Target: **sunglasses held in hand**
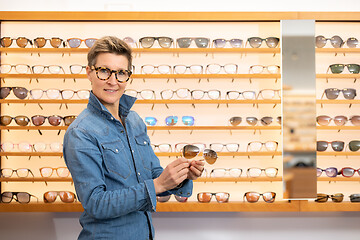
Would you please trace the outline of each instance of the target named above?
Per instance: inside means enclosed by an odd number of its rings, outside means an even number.
[[[182,156],[187,159],[191,159],[199,155],[200,151],[200,148],[194,145],[187,145],[183,147],[182,152]],[[218,157],[216,152],[210,149],[204,149],[203,152],[203,156],[205,160],[208,164],[214,164],[216,161]]]

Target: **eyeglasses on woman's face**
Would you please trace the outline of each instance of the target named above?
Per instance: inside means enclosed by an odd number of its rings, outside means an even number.
[[[91,70],[95,70],[97,78],[101,80],[106,81],[110,78],[113,73],[114,73],[116,80],[121,83],[127,82],[129,80],[132,73],[130,70],[126,70],[122,69],[118,70],[112,70],[108,68],[104,67],[99,67],[91,66]]]

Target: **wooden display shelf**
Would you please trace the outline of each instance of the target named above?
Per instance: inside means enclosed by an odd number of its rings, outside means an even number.
[[[88,103],[88,99],[1,99],[0,102],[0,104],[86,104]]]
[[[317,126],[316,129],[319,130],[360,130],[360,126]]]
[[[337,211],[335,212],[343,211],[341,212],[350,211],[360,211],[360,203],[345,201],[338,203],[332,202],[331,199],[328,199],[328,202],[320,203],[312,201],[300,201],[300,211],[303,212],[332,212]]]
[[[346,74],[340,73],[342,74],[316,74],[316,78],[350,78],[354,79],[355,78],[359,78],[360,76],[360,74]]]
[[[316,53],[360,53],[360,48],[316,48]]]
[[[0,152],[0,156],[41,156],[57,156],[62,157],[63,155],[63,153],[61,152]]]
[[[0,126],[0,130],[65,130],[69,127],[67,126]]]
[[[316,102],[318,104],[360,104],[360,100],[345,100],[347,99],[335,100],[319,99],[317,99]]]
[[[195,54],[204,53],[204,54],[211,53],[245,53],[250,54],[254,53],[258,54],[259,53],[267,53],[276,54],[281,52],[281,48],[220,48],[159,48],[153,47],[155,48],[133,48],[133,53],[197,53]],[[88,53],[89,48],[23,48],[12,47],[8,48],[0,48],[0,52],[7,53],[70,53]]]
[[[248,79],[249,78],[253,79],[258,78],[267,78],[276,79],[281,78],[281,74],[134,74],[130,77],[133,79],[157,79],[161,78],[162,79],[189,79],[193,78],[198,79],[203,79],[224,78],[231,79],[240,78],[244,78]],[[45,79],[43,78],[50,79],[48,78],[55,79],[78,79],[82,78],[83,79],[87,78],[87,74],[0,74],[0,78],[27,79]]]
[[[149,130],[281,130],[281,126],[147,126],[148,131]]]
[[[39,203],[33,200],[30,203],[26,204],[20,204],[16,202],[8,203],[0,203],[0,212],[81,212],[84,210],[81,204],[82,203],[77,202],[73,203],[64,203],[60,202],[50,203],[45,203],[40,199],[39,198]]]
[[[338,181],[341,182],[360,182],[360,177],[356,177],[356,175],[352,176],[354,177],[348,177],[350,178],[341,176],[333,177],[334,178],[330,177],[318,177],[317,180],[318,181],[336,182]]]
[[[360,152],[319,152],[318,150],[317,155],[320,156],[360,156]]]
[[[46,177],[48,178],[40,177],[29,177],[31,176],[24,178],[16,177],[6,178],[2,177],[0,178],[0,182],[73,182],[73,179],[70,177],[63,178],[57,177]]]
[[[199,178],[196,180],[193,181],[195,182],[204,182],[204,183],[208,182],[212,183],[213,182],[277,182],[282,181],[282,177],[280,176],[279,176],[271,178],[272,177],[253,177],[255,178],[249,177],[205,177]]]

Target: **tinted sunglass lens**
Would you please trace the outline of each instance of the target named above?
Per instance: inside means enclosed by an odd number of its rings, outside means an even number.
[[[350,73],[354,74],[358,74],[360,71],[360,65],[356,64],[348,64],[347,67],[348,65],[348,69]]]
[[[355,115],[351,117],[350,120],[352,124],[356,126],[360,126],[360,116],[359,115]]]
[[[331,117],[324,115],[320,115],[322,116],[317,116],[316,119],[317,123],[322,126],[326,126],[329,125],[330,121],[331,121]]]
[[[12,120],[12,117],[5,115],[0,117],[0,121],[1,125],[6,126],[10,124]]]
[[[330,41],[333,47],[336,48],[340,48],[342,47],[344,43],[341,37],[337,36],[332,36],[334,37],[331,37]]]
[[[205,38],[196,38],[195,41],[197,47],[200,48],[204,48],[208,47],[209,41],[209,39]]]
[[[46,39],[44,38],[37,38],[35,39],[34,40],[34,45],[39,48],[40,48],[44,47],[46,43]]]
[[[265,192],[267,193],[263,193],[263,198],[265,202],[270,203],[274,202],[275,200],[276,193],[272,192]]]
[[[241,48],[243,43],[243,40],[239,39],[231,39],[230,41],[230,45],[234,48]]]
[[[143,38],[142,38],[139,40],[142,47],[145,48],[151,48],[153,46],[155,39],[152,37],[145,37]]]
[[[317,194],[317,197],[315,201],[318,202],[327,202],[328,198],[328,195],[326,194]]]
[[[232,126],[236,126],[240,124],[242,120],[242,118],[240,117],[231,117],[229,121]]]
[[[186,202],[188,199],[188,197],[184,197],[176,195],[174,195],[176,200],[179,202]]]
[[[333,64],[329,66],[332,73],[334,74],[338,74],[343,72],[345,66],[343,65],[345,64]]]
[[[50,116],[49,118],[48,116],[48,120],[50,124],[50,125],[55,126],[56,126],[60,125],[62,118],[63,117],[57,116]]]
[[[247,192],[246,194],[245,192],[245,197],[248,202],[253,203],[257,202],[259,200],[260,196],[260,194],[255,192]]]
[[[338,171],[337,168],[331,167],[327,168],[326,167],[325,172],[328,177],[336,177],[338,175]]]
[[[81,44],[81,39],[74,38],[72,39],[68,39],[69,46],[72,48],[78,48]]]
[[[222,193],[220,192],[215,194],[215,199],[216,197],[217,202],[222,203],[228,202],[229,198],[229,193]]]
[[[29,40],[23,37],[18,37],[20,38],[16,39],[16,42],[19,47],[24,48],[27,46],[28,41]]]
[[[203,153],[204,158],[207,163],[210,164],[214,164],[216,162],[217,158],[217,153],[213,150],[209,149],[205,149]]]
[[[75,198],[74,194],[71,192],[66,191],[62,191],[59,193],[61,201],[65,203],[70,203],[74,202]]]
[[[91,38],[85,40],[85,45],[89,48],[91,48],[97,39]]]
[[[329,89],[325,89],[325,94],[327,98],[331,100],[335,99],[339,96],[340,90],[335,88],[327,88]]]
[[[342,141],[333,141],[331,144],[331,145],[333,149],[333,150],[338,152],[343,150],[344,148],[344,142]]]
[[[320,35],[321,36],[317,36],[315,40],[316,47],[321,48],[325,46],[326,45],[326,41],[327,41],[325,37]]]
[[[179,47],[182,48],[188,48],[190,46],[191,42],[191,38],[178,38],[177,41]]]
[[[171,196],[172,195],[167,195],[169,196],[157,196],[156,198],[158,202],[165,202],[169,201],[169,200]]]
[[[322,173],[323,172],[321,168],[317,168],[317,177],[320,177]]]
[[[279,38],[271,37],[267,38],[266,39],[266,43],[269,48],[274,48],[278,45],[279,41]]]
[[[55,201],[57,196],[57,192],[51,191],[47,191],[49,192],[45,192],[43,196],[45,204],[46,203],[51,203]]]
[[[45,121],[45,117],[44,116],[36,115],[37,116],[32,116],[31,118],[32,122],[35,126],[39,126],[44,124]]]
[[[331,196],[333,202],[342,202],[344,197],[344,195],[340,193],[336,194],[335,194]]]
[[[349,38],[348,38],[346,42],[348,47],[351,48],[356,48],[358,44],[359,43],[357,39],[353,37]]]
[[[1,87],[0,90],[0,97],[1,99],[5,99],[10,93],[11,89],[10,87]]]
[[[346,89],[343,89],[343,94],[345,99],[354,99],[356,96],[356,89],[350,88]]]
[[[14,90],[13,91],[16,97],[20,99],[24,99],[26,98],[28,94],[28,90],[26,88],[22,87],[16,87],[12,89]]]
[[[190,159],[196,156],[200,153],[200,148],[194,145],[186,145],[182,148],[182,152],[183,156],[187,159]]]
[[[260,47],[262,43],[262,39],[258,37],[250,37],[252,38],[248,38],[248,41],[251,47],[255,48],[259,48]]]
[[[163,48],[170,48],[173,41],[171,38],[167,37],[159,37],[158,41],[160,46]]]
[[[194,117],[190,116],[183,116],[182,119],[182,123],[183,121],[184,125],[189,126],[193,126],[194,124]]]
[[[353,140],[349,142],[349,147],[350,151],[353,151],[354,152],[359,150],[360,148],[360,141],[358,140]]]
[[[336,116],[335,118],[334,116],[334,121],[337,126],[341,126],[345,125],[348,120],[349,119],[345,116]]]
[[[21,203],[29,203],[30,201],[30,194],[29,194],[25,192],[20,192],[15,196],[17,196],[17,200]]]
[[[206,203],[211,201],[212,194],[208,192],[202,192],[197,194],[197,198],[199,202]]]
[[[351,168],[343,168],[341,172],[344,177],[351,177],[355,174],[355,170]]]
[[[64,122],[66,126],[69,126],[76,118],[76,116],[67,116],[65,117],[64,118]]]
[[[215,47],[218,48],[224,48],[226,44],[226,40],[224,39],[214,39],[213,42]]]
[[[15,118],[15,122],[20,126],[27,126],[30,121],[30,119],[26,116],[16,116]]]
[[[272,117],[265,117],[261,118],[261,123],[265,126],[270,125],[272,123],[273,119]]]
[[[61,46],[62,40],[59,38],[51,38],[50,41],[51,46],[55,48],[59,48]]]
[[[0,42],[3,47],[10,47],[12,44],[12,39],[9,37],[3,37],[2,39],[1,37],[1,42]]]
[[[256,117],[248,117],[247,116],[246,121],[249,125],[254,126],[257,124],[258,120]]]
[[[328,145],[329,144],[325,141],[317,141],[317,151],[325,151],[327,149]]]
[[[152,126],[156,125],[157,121],[158,120],[154,117],[145,117],[145,123],[150,126]]]
[[[178,117],[176,116],[168,116],[167,118],[166,116],[165,122],[167,126],[174,126],[178,121]]]

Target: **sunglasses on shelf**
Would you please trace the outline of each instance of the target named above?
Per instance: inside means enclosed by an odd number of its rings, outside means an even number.
[[[205,72],[207,73],[214,74],[218,74],[222,71],[220,70],[223,69],[225,73],[230,74],[236,74],[238,70],[238,65],[236,64],[231,64],[232,63],[223,65],[217,64],[207,64]]]
[[[168,126],[173,126],[177,124],[178,120],[178,116],[169,116],[165,118],[165,124]],[[193,126],[195,120],[193,116],[182,116],[182,118],[181,118],[184,125],[189,126]]]
[[[4,116],[0,116],[0,124],[3,126],[7,126],[14,120],[17,125],[22,126],[26,126],[30,123],[30,119],[27,116],[21,115],[14,117],[13,117],[6,115],[2,115]]]
[[[317,36],[316,35],[315,41],[316,47],[319,48],[323,48],[326,44],[328,40],[330,41],[331,45],[335,48],[339,48],[343,47],[345,43],[341,37],[336,35],[332,36],[331,38],[327,38],[321,35]],[[359,43],[357,39],[353,37],[351,37],[346,40],[346,43],[349,48],[356,48]]]
[[[201,152],[203,152],[203,156],[205,160],[208,164],[214,164],[216,161],[218,157],[216,152],[210,149],[205,149],[202,151],[199,150],[201,149],[197,146],[193,145],[186,145],[182,148],[181,152],[183,157],[187,159],[191,159],[197,156]]]
[[[273,122],[273,118],[271,117],[266,116],[259,119],[255,117],[246,117],[246,121],[249,125],[253,126],[257,125],[258,121],[259,123],[260,121],[263,126],[267,126],[271,124]]]
[[[351,194],[349,197],[351,202],[360,202],[360,194]]]
[[[197,200],[201,203],[209,203],[211,200],[213,195],[214,196],[215,196],[216,201],[219,203],[225,203],[229,201],[230,194],[226,192],[219,192],[215,193],[207,192],[201,192],[197,194]]]
[[[137,97],[139,94],[142,99],[149,100],[156,99],[155,95],[155,91],[150,89],[147,89],[139,91],[131,89],[126,89],[124,92],[124,93],[133,97]]]
[[[241,176],[242,172],[242,169],[238,168],[231,168],[227,169],[223,168],[214,168],[216,169],[212,169],[210,173],[210,177],[226,177],[224,176],[234,177],[236,178]]]
[[[359,150],[360,148],[360,141],[358,140],[353,140],[348,143],[349,149],[350,151],[355,152]]]
[[[326,126],[330,124],[331,120],[333,120],[336,126],[341,126],[345,125],[348,120],[349,119],[345,116],[340,115],[333,118],[330,117],[325,115],[320,115],[322,116],[317,116],[316,119],[317,123],[322,126]]]
[[[32,116],[31,119],[32,123],[36,126],[40,126],[44,124],[46,119],[48,119],[49,124],[53,126],[58,126],[60,125],[62,120],[64,121],[65,126],[69,126],[76,118],[76,116],[75,115],[71,115],[63,117],[58,115],[54,115],[46,117],[41,115],[34,115],[36,116]]]
[[[67,177],[71,174],[70,173],[67,167],[60,167],[56,168],[48,167],[43,167],[39,169],[40,173],[42,177],[51,177],[55,171],[57,175],[59,177]]]
[[[38,202],[38,198],[35,196],[26,192],[4,192],[2,193],[1,194],[1,202],[5,203],[9,203],[13,201],[11,200],[14,200],[19,203],[24,204],[29,203],[31,198],[31,197],[35,197],[37,200]]]
[[[9,96],[11,91],[13,91],[14,95],[19,99],[24,99],[26,98],[28,94],[28,90],[26,88],[22,87],[0,87],[0,99],[4,99],[8,97]]]
[[[325,169],[317,168],[317,177],[320,177],[321,176],[324,171],[326,175],[328,177],[337,177],[337,175],[339,175],[338,169],[334,167],[329,167]]]
[[[334,88],[329,88],[325,89],[322,95],[321,100],[325,94],[327,99],[333,100],[338,98],[340,94],[340,92],[342,92],[344,98],[349,100],[353,99],[357,96],[356,91],[356,89],[352,88],[346,88],[342,89]]]
[[[172,195],[169,195],[165,196],[157,196],[156,199],[157,197],[157,202],[162,202],[160,203],[168,202],[171,196]],[[188,198],[189,197],[184,197],[176,195],[174,195],[175,199],[179,202],[183,202],[181,203],[187,202]]]
[[[333,202],[342,202],[344,197],[345,196],[341,193],[337,193],[332,195],[322,194],[324,193],[318,193],[315,202],[323,203],[328,201],[329,197]]]
[[[359,74],[360,70],[360,65],[358,64],[331,64],[333,65],[329,65],[329,67],[327,71],[328,73],[329,69],[330,69],[333,74],[339,74],[343,72],[346,66],[351,74]]]
[[[334,141],[330,142],[324,141],[317,141],[317,151],[321,151],[319,152],[326,151],[327,149],[329,144],[330,144],[333,150],[337,152],[339,152],[343,151],[344,147],[345,147],[345,143],[342,141]]]
[[[48,40],[53,48],[59,48],[62,44],[64,48],[66,44],[65,44],[64,40],[61,39],[57,37],[53,37],[49,39],[47,39],[43,37],[38,37],[33,40],[34,42],[35,47],[39,48],[43,48],[46,44]]]
[[[66,40],[68,41],[67,42],[70,48],[76,48],[80,47],[81,43],[84,42],[87,47],[90,48],[91,48],[97,39],[95,38],[79,39],[81,38],[70,38]]]
[[[210,149],[215,151],[216,152],[221,152],[225,149],[229,152],[237,152],[239,149],[239,144],[237,143],[230,143],[226,144],[218,143],[211,143],[209,146]]]
[[[56,201],[57,196],[59,196],[61,201],[65,203],[71,203],[75,201],[76,200],[76,196],[73,192],[67,191],[48,191],[44,193],[43,198],[44,202],[47,203],[52,203]]]
[[[252,37],[248,38],[246,43],[250,43],[248,44],[253,48],[258,48],[263,44],[261,43],[265,41],[266,45],[270,48],[274,48],[278,46],[280,39],[276,37],[269,37],[264,39],[259,37]]]
[[[260,194],[262,193],[254,192],[246,192],[244,195],[244,199],[245,199],[250,203],[254,203],[258,202],[261,196],[262,196],[264,201],[267,203],[273,203],[275,201],[276,193],[274,192],[267,192]]]
[[[29,42],[32,47],[33,45],[33,44],[31,40],[27,38],[23,37],[19,37],[15,39],[14,39],[10,37],[4,37],[0,39],[0,44],[1,46],[6,48],[11,46],[14,40],[15,40],[16,44],[21,48],[25,48],[28,44]]]
[[[173,39],[169,37],[143,37],[139,39],[139,41],[140,45],[144,48],[150,48],[154,45],[155,41],[159,41],[158,42],[160,46],[160,47],[165,48],[170,48],[173,42]]]
[[[229,43],[232,48],[241,48],[243,44],[243,40],[242,39],[238,39],[236,38],[228,40],[221,38],[217,39],[214,39],[212,42],[216,49],[217,48],[223,48],[225,47],[227,42]]]
[[[30,169],[22,168],[15,169],[7,168],[2,168],[4,169],[0,169],[0,177],[3,177],[8,178],[12,177],[13,173],[14,173],[20,178],[25,178],[29,176],[30,173],[34,178],[34,175]]]
[[[14,65],[6,64],[0,64],[0,72],[1,74],[5,74],[10,73],[13,68],[14,68],[16,73],[21,74],[33,73],[32,72],[32,70],[30,66],[26,64],[18,64]]]
[[[12,152],[17,146],[17,149],[21,152],[31,152],[33,148],[33,147],[30,143],[26,142],[23,142],[16,144],[9,142],[5,142],[1,144],[1,150],[4,152]]]
[[[203,72],[203,66],[201,65],[192,65],[188,66],[184,65],[176,65],[172,67],[174,68],[173,69],[175,74],[183,74],[187,73],[187,70],[189,70],[191,74],[202,74]]]
[[[209,44],[210,40],[209,38],[205,38],[201,37],[196,38],[182,37],[184,38],[180,38],[176,39],[177,44],[179,48],[189,48],[191,44],[192,41],[194,41],[197,47],[200,48],[207,48]]]
[[[166,143],[161,143],[163,144],[151,144],[152,147],[154,151],[157,151],[158,148],[158,152],[172,152],[172,148],[170,144]]]

